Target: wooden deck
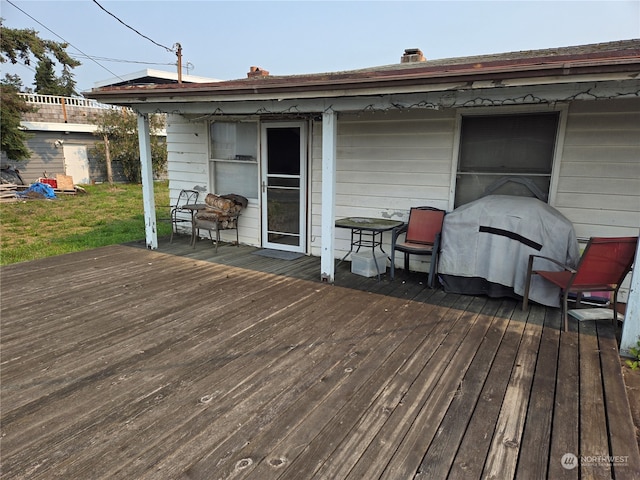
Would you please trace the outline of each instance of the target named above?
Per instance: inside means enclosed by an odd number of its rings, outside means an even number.
[[[221,246],[217,256],[208,242],[200,242],[194,251],[183,237],[172,245],[162,240],[158,252],[124,244],[1,268],[1,475],[3,479],[177,479],[433,479],[638,478],[640,458],[621,372],[614,331],[609,322],[572,323],[570,333],[561,332],[559,311],[535,305],[526,313],[515,300],[452,295],[426,288],[423,276],[402,274],[392,283],[350,275],[347,262],[338,267],[335,286],[320,283],[319,258],[306,257],[289,261],[259,257],[248,247]]]

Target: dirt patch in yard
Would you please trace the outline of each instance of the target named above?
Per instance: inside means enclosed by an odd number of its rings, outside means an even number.
[[[625,363],[625,359],[621,359],[621,365],[623,376],[625,383],[632,416],[635,427],[637,444],[640,449],[640,370],[631,370]]]

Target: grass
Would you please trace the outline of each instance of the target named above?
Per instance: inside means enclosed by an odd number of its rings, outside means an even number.
[[[145,239],[145,231],[142,192],[142,186],[135,184],[100,185],[86,185],[87,194],[67,195],[60,194],[56,200],[34,199],[18,200],[17,202],[0,204],[0,266],[109,245],[141,240]],[[170,235],[172,224],[160,220],[169,216],[169,202],[168,181],[154,183],[158,236]]]

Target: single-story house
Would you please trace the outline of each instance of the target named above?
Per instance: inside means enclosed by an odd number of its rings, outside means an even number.
[[[251,67],[247,78],[212,83],[103,86],[85,94],[101,102],[130,107],[139,113],[140,131],[148,133],[147,114],[167,112],[168,174],[172,200],[185,188],[223,194],[236,192],[250,200],[239,222],[240,243],[321,256],[321,279],[333,282],[335,260],[350,250],[349,231],[335,228],[336,218],[356,216],[406,220],[411,206],[428,205],[450,211],[481,196],[486,188],[506,177],[523,177],[544,193],[548,203],[571,221],[579,238],[638,235],[640,223],[640,38],[606,43],[468,57],[428,60],[419,49],[406,49],[399,63],[352,71],[284,76],[276,76],[259,67]],[[141,134],[141,157],[147,171],[145,193],[146,242],[149,248],[157,248],[148,148]],[[518,194],[519,184],[512,184],[504,193]],[[411,268],[426,269],[426,264],[416,263]]]

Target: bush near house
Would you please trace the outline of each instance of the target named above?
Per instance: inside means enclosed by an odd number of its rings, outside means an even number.
[[[0,208],[0,264],[4,265],[110,245],[145,239],[145,232],[142,188],[140,184],[86,185],[87,194],[60,195],[54,200],[35,199],[21,200],[11,203],[1,203]],[[159,221],[169,216],[169,202],[168,181],[154,183],[158,236],[170,235],[171,223]]]
[[[94,145],[89,151],[98,161],[106,164],[113,162],[119,162],[123,169],[123,173],[129,182],[141,182],[141,167],[136,113],[126,110],[106,110],[92,120],[98,128],[93,134],[102,140]],[[157,178],[162,177],[166,170],[167,160],[167,147],[163,137],[157,134],[165,128],[165,116],[156,114],[150,116],[150,142],[153,174]],[[109,176],[109,168],[107,164],[107,175]]]

